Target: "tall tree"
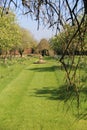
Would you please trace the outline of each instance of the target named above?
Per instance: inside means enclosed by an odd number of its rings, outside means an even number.
[[[22,58],[23,53],[25,49],[34,48],[35,48],[36,44],[36,41],[35,40],[29,31],[25,29],[20,27],[21,35],[21,44],[18,45],[18,50]]]
[[[0,48],[5,51],[7,55],[7,53],[10,49],[14,48],[15,45],[20,44],[21,33],[18,25],[16,24],[15,19],[15,15],[12,13],[7,14],[9,15],[3,15],[3,17],[0,17]]]

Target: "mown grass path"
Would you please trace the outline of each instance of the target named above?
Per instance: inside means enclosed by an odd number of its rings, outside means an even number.
[[[0,92],[0,130],[73,130],[77,130],[76,127],[74,124],[73,126],[72,123],[74,121],[74,117],[68,113],[66,115],[66,111],[63,109],[64,105],[62,98],[60,98],[57,100],[58,97],[56,96],[58,95],[57,91],[56,91],[59,86],[62,85],[64,77],[63,76],[63,72],[60,70],[56,69],[56,65],[55,62],[49,62],[45,64],[31,64],[28,66],[22,69],[22,70],[17,77],[7,84]],[[80,127],[78,130],[81,130]]]

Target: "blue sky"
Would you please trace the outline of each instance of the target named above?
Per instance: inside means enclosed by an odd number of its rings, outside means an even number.
[[[56,34],[56,30],[54,28],[54,32],[53,30],[48,28],[49,27],[45,27],[41,25],[39,26],[39,30],[37,30],[38,25],[36,21],[32,20],[31,21],[30,15],[22,15],[23,11],[24,10],[25,10],[21,3],[21,0],[19,0],[18,3],[18,8],[16,8],[16,10],[15,9],[13,5],[11,6],[14,11],[17,15],[18,22],[20,25],[21,26],[25,28],[30,31],[32,35],[33,35],[35,39],[39,41],[43,38],[49,39],[50,38]],[[65,14],[64,10],[62,13],[64,13],[64,16]],[[68,1],[71,2],[71,0]]]
[[[54,33],[52,29],[48,29],[48,27],[45,27],[41,25],[39,26],[39,30],[37,29],[38,25],[36,21],[31,19],[30,16],[26,15],[19,14],[18,16],[17,14],[17,18],[19,25],[25,28],[31,32],[31,33],[37,41],[39,41],[43,38],[49,39],[50,38],[55,34],[55,31]]]
[[[21,27],[23,27],[28,30],[29,30],[29,31],[38,42],[42,39],[44,38],[47,39],[47,40],[55,35],[55,32],[51,29],[50,29],[47,27],[41,25],[39,26],[39,30],[37,29],[38,25],[38,23],[34,20],[32,20],[29,14],[27,15],[23,15],[23,8],[20,3],[20,0],[19,1],[18,6],[20,7],[16,8],[15,9],[14,5],[11,5],[11,8],[16,15],[17,19],[17,21]]]

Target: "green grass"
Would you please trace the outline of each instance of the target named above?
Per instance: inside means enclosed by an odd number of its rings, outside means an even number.
[[[70,99],[68,102],[64,102],[67,96],[64,84],[65,79],[64,78],[64,70],[61,70],[59,65],[58,67],[58,62],[52,59],[48,58],[46,58],[47,62],[46,64],[33,64],[33,62],[37,59],[35,58],[32,58],[28,59],[22,59],[14,60],[11,62],[9,61],[7,65],[3,65],[3,63],[1,63],[0,68],[0,130],[86,130],[87,128],[87,120],[82,117],[79,121],[76,117],[77,113],[76,102],[75,100],[72,105]],[[82,93],[83,100],[81,106],[81,111],[84,112],[84,108],[86,111],[87,107],[86,92],[85,89]]]

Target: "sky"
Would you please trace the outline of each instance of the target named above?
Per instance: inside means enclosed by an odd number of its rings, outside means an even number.
[[[18,4],[18,8],[17,6],[16,11],[14,5],[13,3],[11,6],[12,10],[15,10],[14,13],[15,11],[18,21],[18,22],[20,26],[25,28],[25,29],[29,30],[29,31],[37,41],[39,41],[44,38],[48,39],[52,37],[56,34],[56,30],[54,28],[54,32],[53,30],[48,28],[47,26],[45,27],[41,25],[39,26],[39,30],[37,29],[38,25],[38,24],[35,20],[31,20],[30,15],[22,15],[22,13],[24,9],[24,7],[22,5],[21,0],[19,0],[17,4]],[[71,0],[68,1],[70,2]]]
[[[36,40],[39,42],[40,40],[44,38],[48,40],[54,36],[55,34],[55,32],[51,29],[50,29],[46,26],[47,27],[40,25],[38,30],[37,27],[38,29],[38,25],[37,21],[31,19],[30,15],[29,14],[25,15],[23,15],[23,8],[20,3],[20,0],[19,1],[18,6],[21,8],[17,8],[15,9],[14,5],[11,5],[11,9],[16,15],[18,24],[22,27],[28,30],[29,30],[29,31],[35,39]]]
[[[37,29],[38,27],[38,23],[34,20],[31,19],[30,16],[20,14],[18,15],[17,13],[17,20],[20,26],[26,28],[28,30],[30,31],[28,32],[32,32],[31,33],[35,39],[39,42],[40,40],[44,38],[47,39],[47,40],[55,35],[55,31],[54,33],[53,30],[48,28],[49,27],[45,27],[41,25],[39,26],[39,30]]]

